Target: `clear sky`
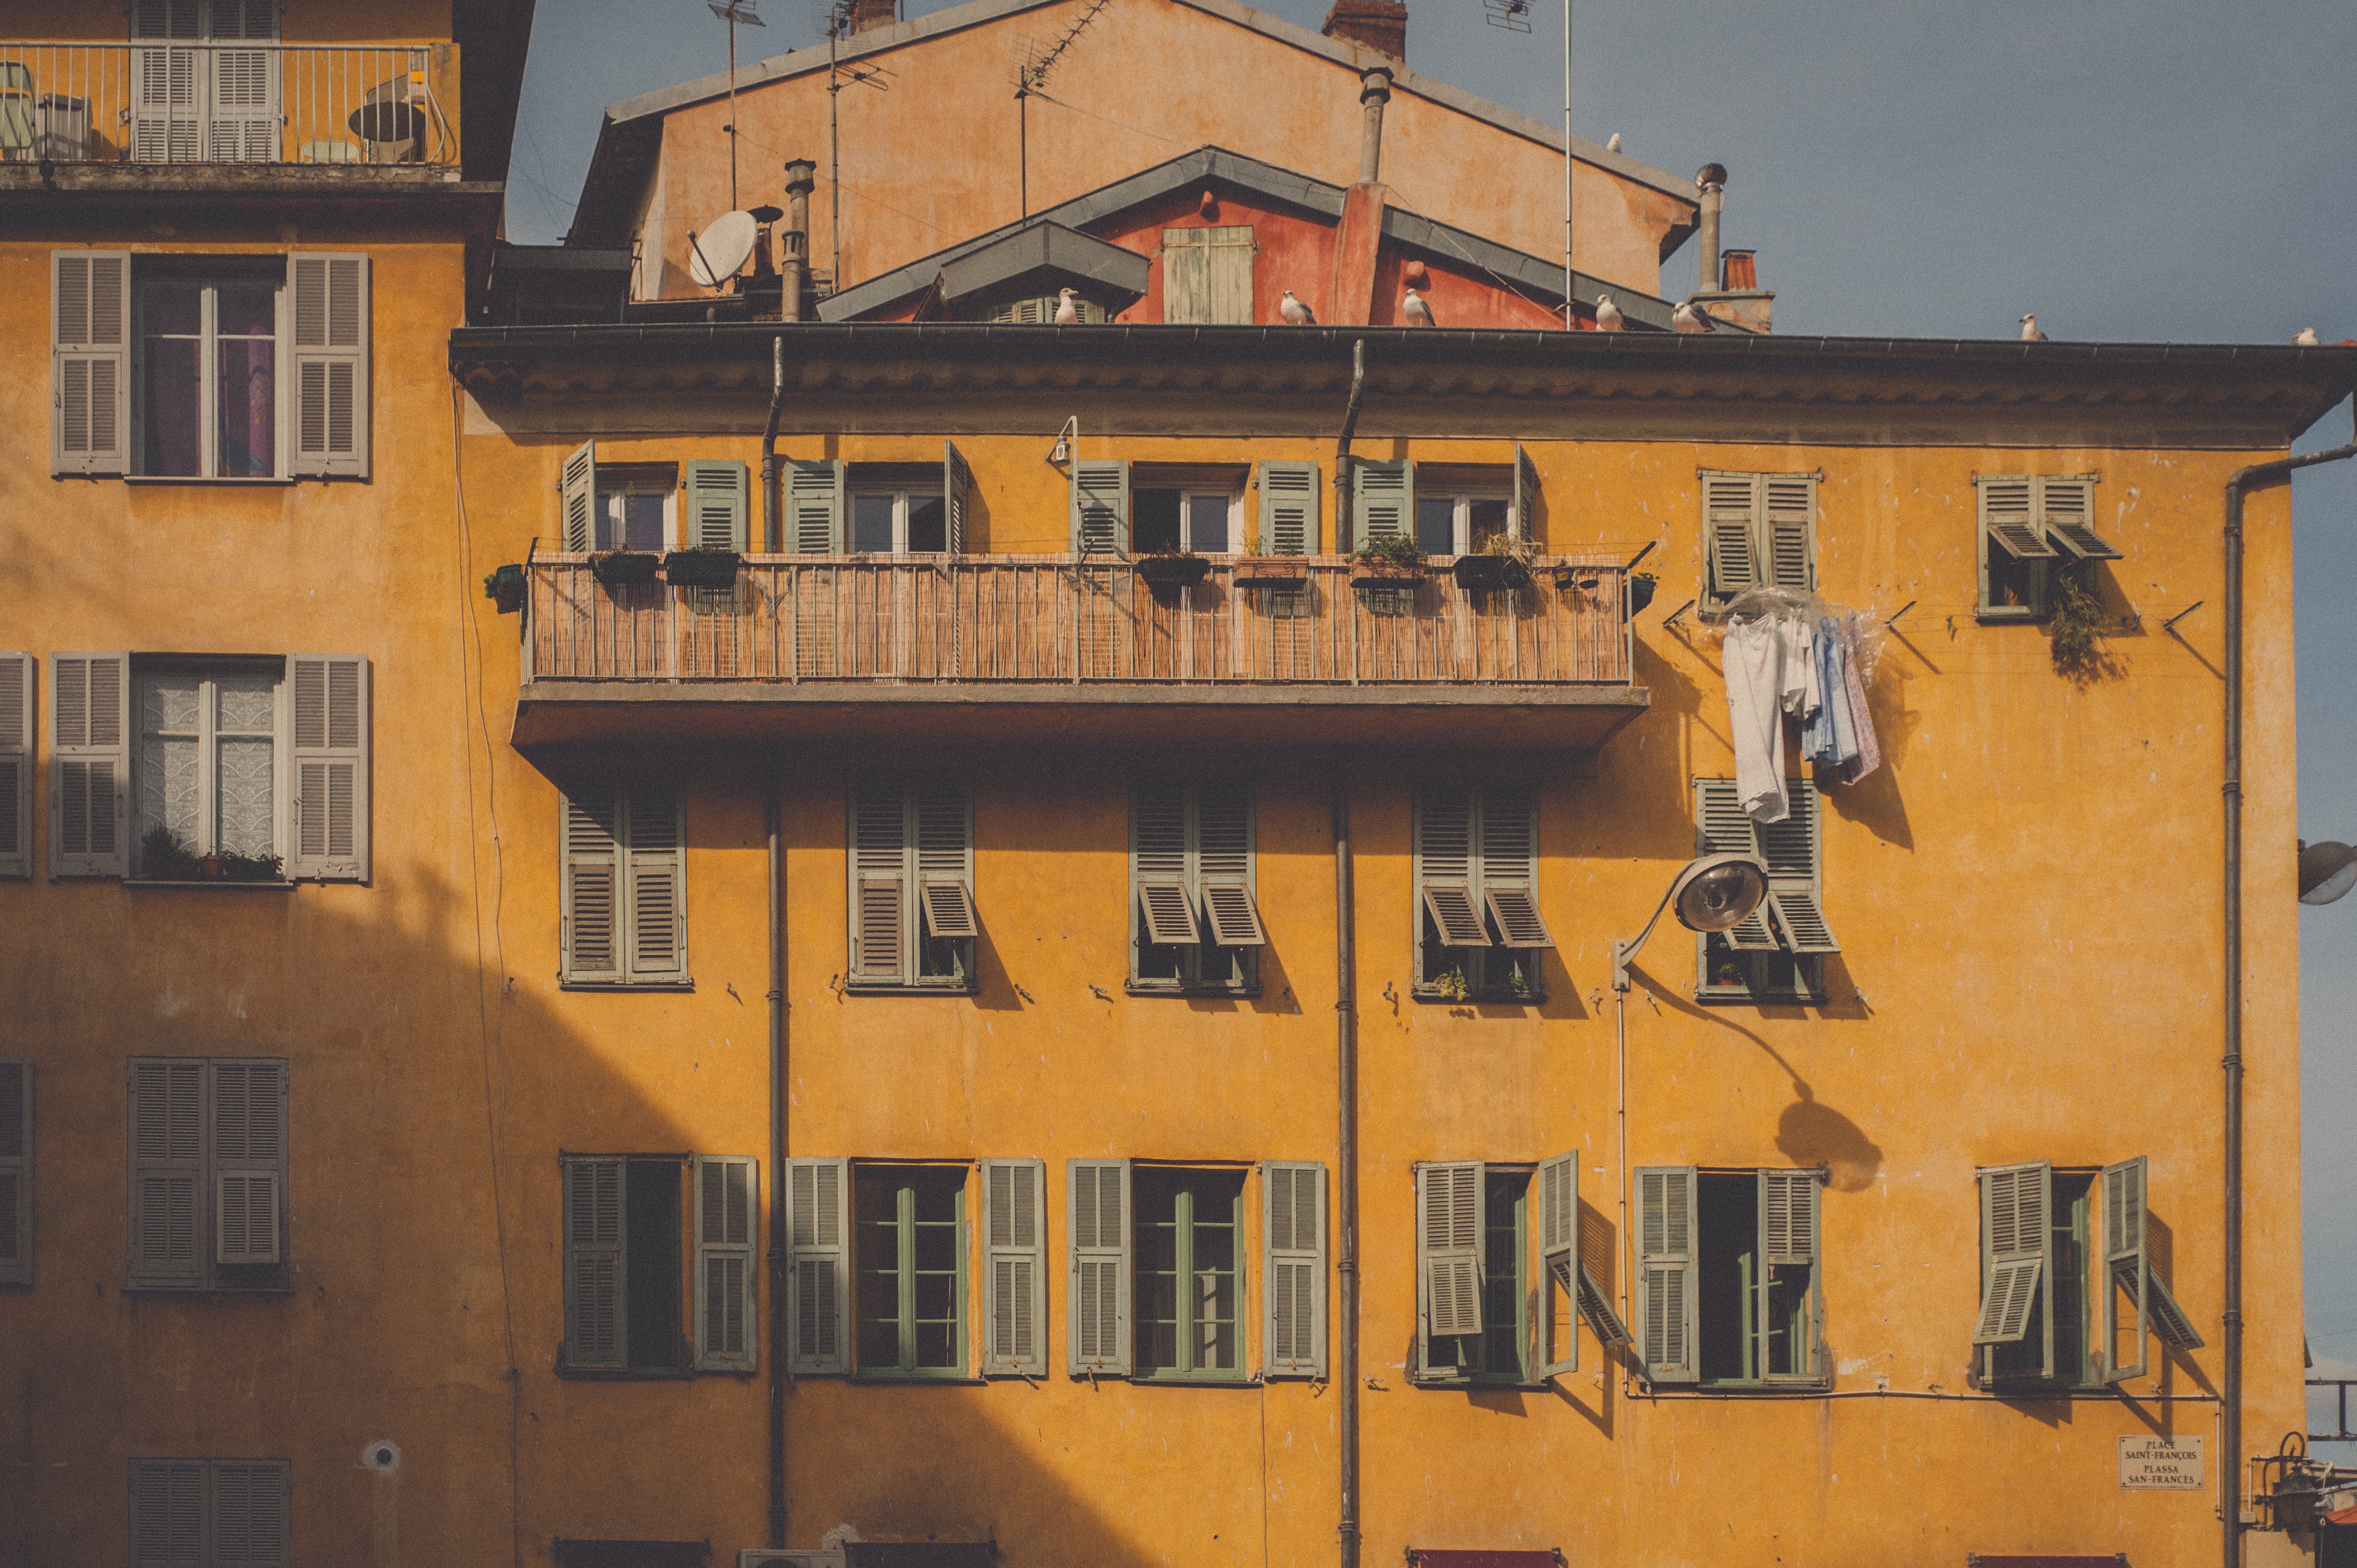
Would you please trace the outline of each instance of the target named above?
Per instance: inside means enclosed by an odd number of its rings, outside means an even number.
[[[2357,334],[2357,12],[2343,0],[1978,0],[1973,5],[1893,5],[1867,0],[1576,0],[1574,126],[1597,142],[1619,132],[1629,154],[1681,177],[1713,160],[1729,168],[1724,244],[1755,248],[1781,333],[2011,338],[2028,310],[2058,339],[2281,342],[2304,326],[2333,342]],[[541,0],[511,185],[510,237],[531,243],[562,237],[607,103],[726,68],[726,30],[700,0]],[[2255,1154],[2287,1137],[2304,1138],[2308,1326],[2321,1376],[2357,1372],[2357,897],[2303,915],[2304,1126],[2248,1128]],[[2357,583],[2357,460],[2297,480],[2302,833],[2357,843],[2357,604],[2340,590]],[[1528,38],[1485,26],[1478,0],[1410,0],[1409,61],[1417,70],[1555,124],[1561,117],[1561,0],[1536,0]],[[766,0],[767,27],[739,32],[740,63],[821,42],[818,0]],[[2215,1018],[2197,1017],[2169,1047],[2214,1060],[2220,1044]],[[2306,451],[2351,439],[2346,403],[2299,445]],[[1265,11],[1314,29],[1325,0],[1272,0]],[[2089,1101],[2135,1125],[2114,1084],[2089,1084]],[[2087,886],[2088,918],[2102,919],[2115,877],[2098,873]],[[1692,286],[1692,245],[1665,267],[1665,290]],[[1159,142],[1142,144],[1140,166],[1168,156]]]

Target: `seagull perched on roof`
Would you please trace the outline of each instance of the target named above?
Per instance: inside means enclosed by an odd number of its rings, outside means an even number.
[[[1615,133],[1610,135],[1607,145],[1606,150],[1609,152],[1618,153],[1621,151],[1622,145],[1620,134]]]
[[[1411,287],[1406,290],[1401,311],[1410,325],[1419,327],[1431,327],[1437,324],[1428,304],[1420,296],[1415,288]]]
[[[1279,306],[1279,314],[1282,320],[1294,326],[1315,325],[1316,319],[1311,307],[1300,300],[1289,290],[1284,290]]]
[[[1076,300],[1074,289],[1064,287],[1059,290],[1059,304],[1053,317],[1054,325],[1076,325],[1081,323],[1082,317]]]
[[[1608,293],[1598,296],[1595,310],[1597,330],[1613,332],[1624,330],[1624,315],[1612,301]]]
[[[1672,315],[1672,325],[1678,332],[1693,334],[1708,333],[1715,330],[1707,317],[1695,306],[1690,299],[1679,303],[1674,309]]]
[[[2027,342],[2043,342],[2049,340],[2047,335],[2038,328],[2036,315],[2030,312],[2020,318],[2021,331],[2020,339]]]
[[[2292,346],[2309,347],[2319,347],[2320,341],[2316,329],[2311,327],[2303,328],[2289,339]]]

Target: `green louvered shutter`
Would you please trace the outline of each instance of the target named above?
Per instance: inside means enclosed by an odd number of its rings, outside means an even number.
[[[127,874],[129,840],[130,686],[127,652],[55,652],[50,659],[50,873],[53,877],[120,877]]]
[[[1980,527],[1988,541],[2018,560],[2052,558],[2057,553],[2039,527],[2035,501],[2036,480],[2026,476],[1979,476],[1975,478]]]
[[[365,478],[369,471],[371,416],[370,341],[371,322],[370,258],[364,253],[297,253],[289,255],[287,269],[293,330],[287,373],[293,395],[293,435],[286,472],[295,477]]]
[[[2102,1380],[2110,1384],[2145,1374],[2151,1293],[2146,1212],[2147,1159],[2141,1156],[2104,1167],[2100,1180],[2104,1246]],[[2133,1304],[2133,1359],[2122,1356],[2124,1304]]]
[[[893,782],[867,782],[854,789],[850,802],[850,979],[856,984],[896,985],[914,983],[910,827],[907,788]]]
[[[2122,553],[2097,535],[2093,529],[2094,480],[2091,479],[2045,478],[2038,481],[2040,520],[2044,539],[2079,560],[2121,560]]]
[[[561,547],[568,553],[586,553],[598,548],[596,476],[596,441],[587,441],[567,455],[559,470]]]
[[[1547,1305],[1544,1316],[1544,1355],[1537,1371],[1541,1379],[1563,1375],[1577,1369],[1577,1305],[1579,1294],[1577,1243],[1577,1176],[1576,1154],[1565,1153],[1542,1161],[1537,1170],[1539,1251],[1542,1269],[1539,1298]],[[1554,1341],[1558,1298],[1564,1308],[1561,1341]]]
[[[1760,585],[1765,579],[1758,545],[1761,476],[1706,471],[1701,477],[1708,564],[1704,608],[1714,612],[1738,595]]]
[[[847,1339],[850,1327],[849,1162],[841,1158],[794,1158],[787,1161],[787,1199],[789,1204],[788,1340],[791,1370],[800,1374],[839,1374],[850,1370]]]
[[[1128,554],[1130,547],[1130,465],[1125,459],[1075,460],[1071,465],[1070,505],[1071,547],[1075,555]]]
[[[128,1277],[142,1283],[195,1283],[208,1273],[201,1244],[204,1101],[207,1062],[190,1058],[135,1058],[130,1065],[130,1210]]]
[[[296,787],[290,817],[294,832],[287,873],[291,879],[366,881],[370,865],[371,781],[370,664],[361,654],[294,654],[285,660],[285,680],[291,700],[291,770]]]
[[[621,857],[623,795],[619,785],[610,780],[583,781],[560,795],[563,886],[562,891],[561,974],[568,982],[617,982],[625,976],[626,927]]]
[[[1268,460],[1259,466],[1259,553],[1266,556],[1317,554],[1319,526],[1319,467],[1316,463]]]
[[[1256,859],[1253,784],[1243,779],[1205,782],[1197,788],[1193,822],[1193,888],[1210,942],[1222,947],[1259,947],[1267,941],[1254,897]]]
[[[831,459],[806,460],[784,458],[782,464],[788,535],[783,546],[791,553],[805,554],[842,554],[845,547],[845,465]]]
[[[1536,798],[1534,789],[1523,783],[1491,783],[1481,789],[1480,822],[1480,883],[1482,906],[1498,933],[1497,945],[1510,949],[1550,949],[1555,945],[1537,908]],[[1535,963],[1530,978],[1535,985]]]
[[[213,1199],[214,1262],[237,1266],[274,1265],[285,1261],[287,1077],[284,1061],[264,1060],[212,1062],[211,1192]]]
[[[628,1363],[626,1263],[627,1161],[614,1158],[570,1158],[563,1162],[565,1213],[565,1363],[572,1368],[620,1369]]]
[[[1534,465],[1523,446],[1516,444],[1514,449],[1515,490],[1510,532],[1514,539],[1524,542],[1536,542],[1537,507],[1541,492],[1539,479]]]
[[[208,1561],[218,1568],[287,1568],[290,1545],[290,1461],[281,1460],[216,1460],[209,1463],[211,1496],[212,1549]]]
[[[1698,855],[1737,854],[1763,859],[1754,824],[1742,808],[1732,779],[1698,779],[1695,780]],[[1725,935],[1730,948],[1745,951],[1773,951],[1779,944],[1768,923],[1768,905],[1764,899],[1760,908]],[[1804,781],[1787,790],[1791,795],[1814,788]]]
[[[682,502],[680,532],[684,546],[698,550],[745,552],[748,548],[749,479],[748,465],[738,459],[687,459],[681,467]]]
[[[1481,1161],[1429,1163],[1416,1166],[1416,1230],[1420,1329],[1420,1372],[1426,1376],[1456,1376],[1457,1364],[1438,1359],[1433,1341],[1444,1337],[1477,1337],[1482,1333],[1482,1266],[1485,1167]]]
[[[1643,1375],[1650,1382],[1687,1383],[1699,1381],[1697,1172],[1695,1167],[1639,1167],[1635,1172],[1637,1208],[1633,1261],[1636,1284],[1634,1310]]]
[[[1134,1364],[1132,1299],[1133,1279],[1129,1161],[1068,1160],[1070,1203],[1069,1245],[1071,1257],[1069,1369],[1073,1377],[1128,1376]]]
[[[1264,1297],[1263,1364],[1265,1377],[1322,1379],[1327,1375],[1326,1240],[1325,1165],[1316,1163],[1271,1161],[1261,1166]]]
[[[1350,548],[1353,551],[1363,549],[1380,540],[1396,538],[1414,540],[1415,507],[1414,461],[1352,458],[1351,473],[1353,537]]]
[[[627,804],[625,856],[627,908],[627,969],[632,980],[673,981],[684,978],[683,819],[676,790],[664,781],[641,778],[631,781],[623,791]]]
[[[1038,1159],[986,1159],[980,1162],[984,1219],[981,1321],[984,1326],[982,1369],[985,1376],[1042,1376],[1048,1371],[1045,1259],[1045,1167]]]
[[[1839,952],[1823,911],[1820,896],[1822,856],[1822,799],[1813,782],[1788,779],[1788,815],[1783,822],[1752,824],[1760,857],[1767,866],[1769,884],[1765,906],[1773,911],[1781,937],[1796,955]]]
[[[1148,944],[1167,946],[1192,946],[1201,940],[1190,865],[1187,789],[1177,781],[1160,780],[1139,784],[1134,791],[1131,824],[1131,870],[1139,933]]]
[[[758,1162],[750,1156],[698,1155],[694,1159],[695,1259],[694,1293],[694,1362],[696,1369],[748,1372],[758,1369],[757,1287],[755,1230],[759,1207]]]
[[[1984,1378],[1996,1377],[1996,1346],[2029,1342],[2035,1348],[2029,1365],[2011,1369],[2011,1375],[2044,1379],[2054,1375],[2051,1293],[2051,1165],[2039,1162],[1982,1170],[1979,1175],[1982,1218],[1982,1297],[1973,1344],[1982,1349]]]
[[[966,552],[967,521],[974,483],[970,467],[953,444],[944,441],[944,486],[945,550],[953,556]]]
[[[1430,784],[1418,790],[1415,823],[1415,891],[1420,908],[1431,918],[1444,947],[1480,947],[1492,945],[1483,920],[1479,876],[1480,863],[1476,827],[1477,791],[1462,784]]]
[[[36,762],[33,726],[36,682],[34,655],[20,651],[0,651],[0,878],[24,878],[32,875],[32,772]]]
[[[1822,1295],[1816,1285],[1821,1243],[1821,1177],[1818,1170],[1761,1169],[1757,1173],[1758,1222],[1758,1255],[1764,1262],[1758,1278],[1755,1363],[1764,1381],[1817,1383],[1827,1375],[1817,1356],[1820,1330],[1815,1307]],[[1774,1270],[1805,1268],[1812,1272],[1808,1311],[1803,1323],[1792,1330],[1801,1341],[1791,1349],[1789,1372],[1772,1372],[1770,1341]]]
[[[129,252],[63,251],[52,252],[52,471],[54,476],[114,476],[127,473],[130,419],[130,255]]]
[[[205,1562],[205,1463],[199,1460],[135,1459],[129,1462],[127,1483],[129,1508],[130,1561],[133,1568],[191,1568]]]
[[[1760,539],[1762,556],[1768,566],[1767,581],[1772,585],[1805,592],[1815,587],[1814,523],[1817,481],[1813,475],[1770,475],[1762,477],[1763,522]]]
[[[1165,228],[1162,236],[1162,319],[1165,324],[1207,324],[1212,321],[1209,230],[1199,228]]]

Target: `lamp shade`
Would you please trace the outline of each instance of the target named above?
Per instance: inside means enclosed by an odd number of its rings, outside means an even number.
[[[1690,863],[1680,874],[1671,891],[1672,907],[1680,923],[1690,929],[1706,932],[1726,931],[1741,923],[1758,908],[1767,893],[1766,873],[1757,860],[1740,854],[1704,856]]]
[[[2337,901],[2357,885],[2357,851],[2347,844],[2330,840],[2301,844],[2298,862],[2298,894],[2301,904],[2324,905]]]

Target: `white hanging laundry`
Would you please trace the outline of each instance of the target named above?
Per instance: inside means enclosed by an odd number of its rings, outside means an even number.
[[[1736,757],[1736,787],[1743,808],[1754,822],[1782,822],[1790,813],[1782,767],[1782,727],[1781,713],[1786,675],[1785,638],[1775,618],[1746,621],[1729,618],[1722,641],[1722,662],[1729,709],[1729,736]]]

